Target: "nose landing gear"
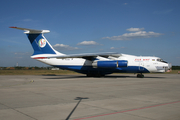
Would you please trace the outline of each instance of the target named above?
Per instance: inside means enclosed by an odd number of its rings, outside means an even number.
[[[138,73],[137,76],[137,78],[144,78],[144,75],[142,73]]]

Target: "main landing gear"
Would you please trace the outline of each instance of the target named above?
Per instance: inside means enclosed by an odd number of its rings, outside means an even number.
[[[106,74],[101,74],[99,73],[95,74],[89,73],[85,75],[88,77],[104,77],[105,75]]]
[[[142,73],[138,73],[137,76],[137,78],[144,78],[144,75]]]

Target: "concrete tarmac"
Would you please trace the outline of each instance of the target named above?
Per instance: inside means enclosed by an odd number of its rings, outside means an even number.
[[[6,75],[0,75],[0,120],[65,120],[79,101],[74,99],[77,97],[84,97],[89,99],[82,99],[77,107],[68,120],[138,120],[180,120],[180,74],[145,74],[145,78],[136,78],[136,75],[130,74],[116,74],[114,75],[110,75],[106,77],[100,78],[86,77],[83,75],[60,75],[56,76],[50,75],[39,76],[31,75]]]

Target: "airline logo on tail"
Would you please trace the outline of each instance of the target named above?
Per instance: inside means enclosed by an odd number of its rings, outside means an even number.
[[[46,46],[46,40],[44,39],[40,39],[38,43],[39,43],[39,47],[43,48],[44,47]]]

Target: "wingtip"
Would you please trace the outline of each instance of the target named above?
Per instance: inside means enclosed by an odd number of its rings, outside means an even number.
[[[10,26],[12,27],[8,27],[11,28],[18,28],[14,26]]]

